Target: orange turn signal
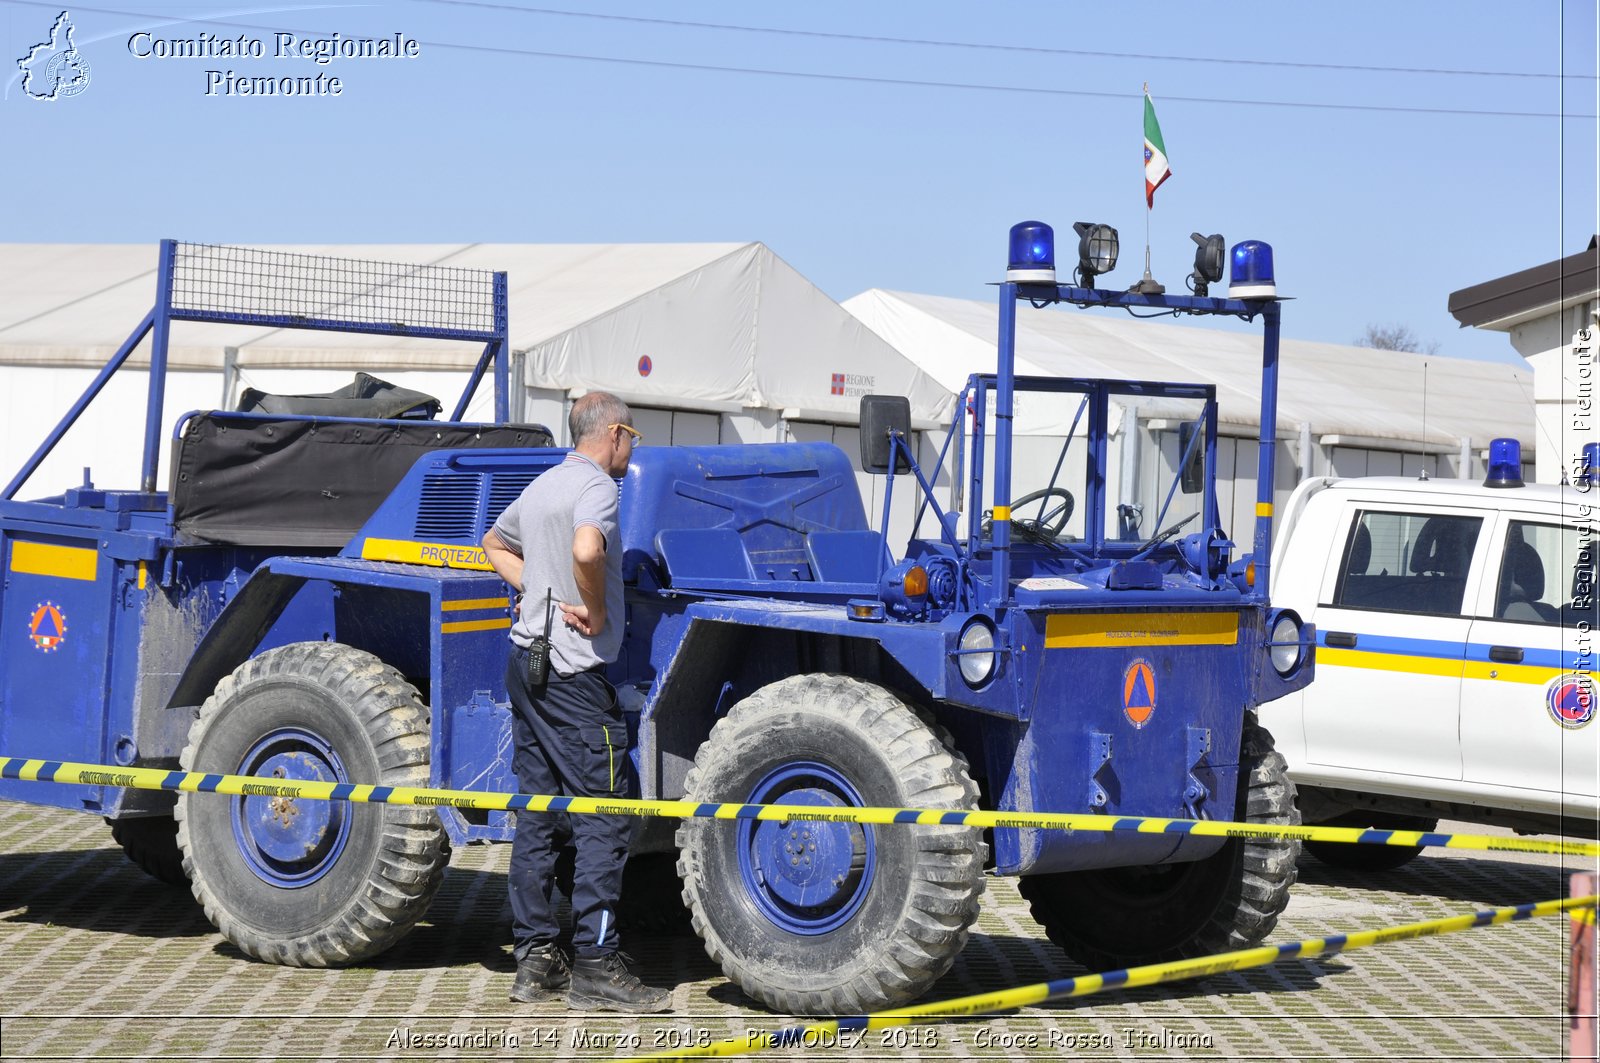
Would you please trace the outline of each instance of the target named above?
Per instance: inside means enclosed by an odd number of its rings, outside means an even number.
[[[908,569],[905,574],[903,584],[904,594],[909,597],[921,597],[926,595],[928,588],[928,579],[926,570],[919,565]]]
[[[1256,572],[1255,563],[1252,561],[1247,563],[1245,571],[1245,579],[1247,586],[1253,589],[1256,581]]]

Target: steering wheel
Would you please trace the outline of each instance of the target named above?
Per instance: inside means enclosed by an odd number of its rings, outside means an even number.
[[[1155,535],[1146,545],[1142,553],[1147,553],[1170,538],[1197,518],[1200,514],[1196,512],[1181,519]]]
[[[1055,506],[1043,512],[1036,518],[1020,518],[1014,515],[1012,520],[1025,519],[1054,538],[1058,538],[1074,512],[1075,502],[1073,495],[1065,488],[1051,487],[1031,492],[1014,500],[1010,506],[1015,515],[1026,504],[1057,496],[1061,501]]]

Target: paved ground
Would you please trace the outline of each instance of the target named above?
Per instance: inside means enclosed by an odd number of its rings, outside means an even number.
[[[335,971],[295,970],[250,962],[220,938],[188,896],[145,877],[111,844],[108,828],[96,817],[0,804],[0,1059],[606,1059],[789,1024],[751,1005],[712,968],[695,939],[638,939],[630,943],[649,982],[674,988],[675,1014],[639,1020],[573,1015],[559,1005],[528,1007],[505,1002],[511,976],[504,845],[459,851],[427,922],[372,967]],[[851,1044],[767,1053],[771,1058],[981,1060],[1032,1058],[1260,1060],[1560,1059],[1566,1036],[1562,1007],[1566,920],[1553,918],[1377,947],[1191,983],[1103,995],[978,1022],[873,1032]],[[1556,858],[1438,854],[1377,878],[1338,872],[1306,856],[1297,892],[1273,940],[1311,937],[1562,896],[1567,878]],[[936,986],[935,1000],[1078,973],[1036,930],[1010,881],[992,881],[980,921],[957,967]]]

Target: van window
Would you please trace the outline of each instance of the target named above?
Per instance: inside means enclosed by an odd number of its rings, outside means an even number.
[[[1592,611],[1593,599],[1592,557],[1580,554],[1580,538],[1578,528],[1513,520],[1509,525],[1498,577],[1494,615],[1496,619],[1555,625],[1563,623],[1564,615],[1574,617],[1568,623],[1575,623],[1578,614]]]
[[[1346,541],[1333,605],[1347,608],[1444,615],[1461,615],[1468,570],[1483,520],[1477,517],[1400,512],[1358,511]]]

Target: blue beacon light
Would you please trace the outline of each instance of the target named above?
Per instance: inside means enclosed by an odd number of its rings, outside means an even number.
[[[1228,296],[1235,299],[1271,299],[1276,297],[1272,250],[1269,244],[1254,240],[1247,240],[1233,246],[1230,253],[1231,265],[1231,281]]]
[[[1524,486],[1522,475],[1520,444],[1516,439],[1506,438],[1498,438],[1491,441],[1489,449],[1488,470],[1484,484],[1485,488],[1518,488]]]
[[[1600,443],[1588,443],[1582,449],[1582,458],[1581,465],[1577,478],[1577,483],[1581,486],[1592,487],[1600,484]]]
[[[1011,227],[1009,241],[1009,256],[1005,281],[1015,283],[1056,283],[1054,263],[1054,234],[1051,225],[1036,221],[1023,221]]]

